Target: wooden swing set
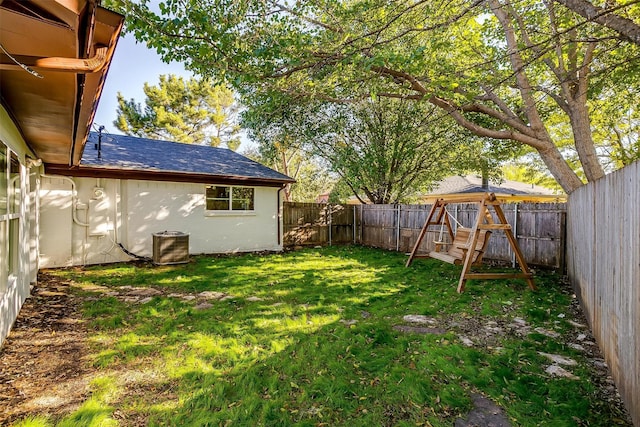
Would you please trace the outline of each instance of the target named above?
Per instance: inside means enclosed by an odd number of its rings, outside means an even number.
[[[532,290],[536,289],[533,278],[502,209],[494,193],[485,193],[481,195],[462,195],[439,199],[434,202],[406,264],[406,268],[410,266],[414,258],[425,258],[430,257],[449,263],[463,266],[456,292],[463,293],[467,279],[495,279],[514,278],[525,279],[528,285]],[[471,272],[471,267],[482,264],[482,258],[492,232],[492,230],[504,230],[522,273],[477,273]],[[478,215],[472,228],[464,227],[448,212],[446,206],[451,203],[478,203]],[[431,226],[439,226],[439,237],[435,244],[435,250],[423,255],[416,254],[427,232]],[[450,243],[444,242],[443,236],[445,229],[450,238]],[[451,219],[457,223],[456,231],[453,230]],[[494,220],[489,208],[492,208],[498,221]]]

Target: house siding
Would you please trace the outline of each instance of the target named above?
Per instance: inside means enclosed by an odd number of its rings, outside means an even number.
[[[205,184],[150,181],[84,178],[71,178],[47,175],[42,178],[40,194],[41,213],[40,262],[42,267],[55,267],[127,261],[132,259],[122,251],[116,243],[120,243],[131,252],[144,257],[151,257],[153,249],[153,233],[168,231],[179,231],[189,234],[189,253],[194,254],[203,254],[282,250],[281,240],[278,235],[281,230],[277,197],[278,188],[266,187],[255,187],[255,210],[249,214],[231,212],[220,215],[210,215],[205,212]],[[96,196],[96,189],[100,189],[100,194]]]
[[[39,174],[37,169],[28,169],[25,165],[27,155],[34,157],[24,141],[18,129],[3,106],[0,107],[0,149],[4,150],[9,149],[8,154],[13,154],[17,157],[19,164],[20,185],[19,189],[21,197],[14,213],[4,212],[0,213],[0,243],[3,247],[1,260],[2,264],[0,290],[0,347],[8,335],[21,307],[30,293],[30,284],[36,281],[38,265],[36,255],[38,242],[36,235],[38,227],[38,216],[35,195]],[[10,223],[13,219],[18,225],[16,232],[10,233]],[[9,182],[3,179],[0,183],[8,191],[1,193],[6,196],[8,192]],[[8,206],[6,197],[1,197],[0,202]],[[9,263],[15,255],[15,269]],[[16,251],[12,256],[8,256],[11,250]],[[4,168],[0,173],[7,173]]]

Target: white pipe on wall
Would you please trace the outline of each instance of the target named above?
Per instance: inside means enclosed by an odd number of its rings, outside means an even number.
[[[88,227],[89,225],[88,223],[84,223],[77,219],[77,211],[76,207],[77,201],[77,193],[76,186],[75,182],[71,178],[64,176],[54,176],[43,174],[42,173],[41,177],[52,179],[60,178],[66,180],[71,183],[72,187],[72,218],[75,223],[80,226],[84,227]]]

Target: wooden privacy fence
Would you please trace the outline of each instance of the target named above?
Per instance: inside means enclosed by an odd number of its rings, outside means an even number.
[[[594,335],[599,344],[620,393],[636,426],[640,426],[640,161],[578,189],[570,195],[567,214],[567,272],[576,292],[579,296]]]
[[[283,210],[283,228],[284,246],[338,244],[350,243],[355,242],[354,231],[354,206],[333,204],[325,204],[290,202],[285,202]]]
[[[404,252],[411,251],[429,212],[431,205],[334,205],[307,203],[285,203],[283,215],[284,246],[333,244],[338,243],[354,243]],[[504,204],[503,209],[513,229],[526,260],[530,264],[564,270],[565,236],[565,217],[566,211],[564,203],[520,203],[518,204]],[[516,262],[504,232],[494,232],[483,258],[503,262]],[[458,204],[449,206],[449,213],[463,225],[469,227],[473,225],[477,209],[476,204]],[[440,239],[439,230],[429,232],[419,251],[426,253],[434,249],[434,241]],[[442,237],[447,240],[446,231]]]

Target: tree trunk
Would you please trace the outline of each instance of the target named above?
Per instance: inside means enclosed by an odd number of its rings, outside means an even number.
[[[604,171],[599,161],[592,136],[590,120],[588,107],[585,102],[578,101],[570,102],[569,111],[569,117],[574,138],[574,143],[588,183],[605,176]]]
[[[286,153],[283,149],[281,153],[281,158],[283,174],[289,176],[289,162]],[[292,197],[291,190],[292,185],[293,184],[289,183],[285,185],[284,190],[284,201],[286,202],[290,202],[292,201]]]
[[[552,175],[567,194],[571,193],[583,185],[583,183],[566,161],[558,149],[552,142],[548,142],[547,147],[543,148],[537,150],[543,161]]]
[[[535,149],[539,154],[551,174],[566,193],[569,194],[579,187],[583,185],[583,183],[563,157],[556,145],[554,144],[546,131],[546,128],[542,127],[534,136],[527,136],[512,132],[496,131],[482,127],[469,120],[459,111],[452,107],[452,104],[431,96],[429,102],[447,111],[452,118],[461,126],[472,132],[475,135],[482,137],[497,139],[509,139],[529,146]]]

